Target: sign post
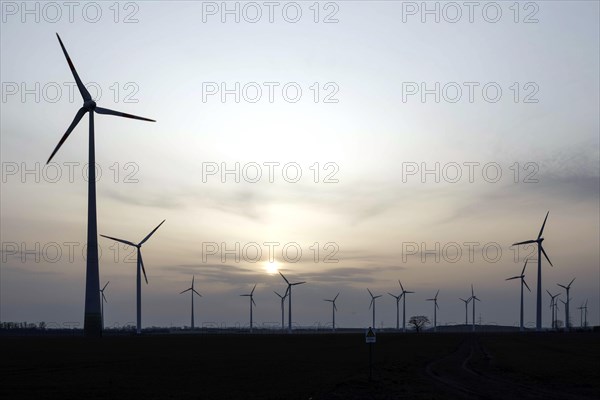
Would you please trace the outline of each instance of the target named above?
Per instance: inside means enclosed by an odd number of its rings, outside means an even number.
[[[366,332],[365,339],[366,342],[369,346],[369,381],[373,380],[372,379],[372,360],[373,346],[375,342],[376,344],[376,335],[374,329],[370,326]]]

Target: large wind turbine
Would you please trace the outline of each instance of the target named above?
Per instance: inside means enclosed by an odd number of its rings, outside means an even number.
[[[574,277],[571,282],[567,285],[565,286],[566,285],[556,284],[559,286],[565,289],[566,291],[566,302],[564,302],[565,306],[565,326],[568,331],[570,328],[570,318],[569,311],[570,299],[569,294],[570,288],[575,279]]]
[[[185,293],[189,291],[190,291],[191,297],[191,328],[192,332],[195,328],[194,319],[194,294],[195,294],[200,297],[202,297],[202,295],[195,290],[194,285],[195,276],[193,276],[191,287],[179,293],[181,294]]]
[[[84,102],[82,107],[77,112],[72,122],[49,157],[47,161],[48,164],[86,113],[89,113],[89,133],[88,166],[92,166],[88,170],[88,214],[87,233],[85,310],[84,315],[84,332],[86,336],[102,336],[102,317],[99,280],[98,245],[97,230],[96,203],[96,187],[95,164],[94,125],[94,112],[101,114],[111,115],[147,121],[155,122],[154,120],[103,108],[97,107],[95,102],[81,80],[58,34],[57,35],[60,45]]]
[[[426,299],[426,301],[433,301],[434,303],[434,332],[437,332],[437,309],[439,309],[439,307],[437,303],[437,297],[439,293],[439,289],[434,297],[435,298]]]
[[[461,298],[459,299],[465,303],[465,326],[469,325],[468,324],[468,304],[472,299],[470,296],[467,300]]]
[[[588,301],[586,298],[585,304],[581,307],[584,311],[584,318],[583,327],[586,328],[587,328],[587,305]]]
[[[395,298],[396,302],[397,317],[396,320],[396,330],[399,330],[399,304],[400,300],[403,296],[403,292],[399,295],[395,295],[391,293],[388,292],[388,294],[394,298]]]
[[[284,279],[288,286],[287,288],[287,292],[289,297],[288,302],[289,309],[288,310],[288,330],[290,334],[292,331],[292,286],[298,285],[306,283],[305,281],[293,283],[290,283],[284,275],[280,272],[279,272],[283,279]]]
[[[107,302],[104,292],[109,283],[109,281],[107,281],[107,282],[102,289],[99,290],[101,294],[101,315],[102,331],[104,328],[104,303]]]
[[[332,304],[332,314],[333,312],[332,321],[332,330],[335,331],[335,311],[337,311],[337,308],[335,302],[340,293],[339,293],[332,299],[324,299],[324,301],[333,303]]]
[[[137,301],[137,320],[136,331],[139,335],[142,329],[141,324],[141,273],[143,272],[144,277],[147,284],[148,284],[146,273],[143,262],[141,251],[142,246],[156,231],[166,220],[163,220],[160,224],[149,233],[142,241],[137,244],[126,240],[120,239],[113,237],[104,235],[100,235],[100,236],[126,244],[137,248],[137,268],[136,279]]]
[[[402,285],[400,280],[398,280],[398,282],[402,290],[403,302],[403,322],[402,326],[403,332],[406,332],[406,328],[405,324],[406,318],[405,319],[406,313],[406,295],[409,294],[414,293],[416,292],[404,290],[403,285]]]
[[[252,290],[249,294],[242,294],[239,296],[245,297],[249,297],[250,301],[250,333],[252,333],[253,329],[253,306],[257,305],[256,304],[253,299],[253,294],[256,287],[256,284],[255,284]]]
[[[473,285],[471,285],[472,293],[471,299],[473,303],[472,306],[472,331],[475,332],[475,301],[480,301],[480,299],[475,296],[474,292]]]
[[[547,290],[546,290],[551,299],[550,304],[551,312],[552,316],[551,321],[551,327],[552,329],[556,329],[558,328],[557,323],[557,318],[558,302],[556,301],[556,297],[560,295],[559,294],[553,295]]]
[[[288,295],[288,290],[286,287],[286,290],[283,296],[278,293],[279,292],[274,291],[275,294],[280,298],[281,306],[281,318],[282,332],[285,328],[284,321],[284,306],[285,300]]]
[[[520,288],[520,297],[521,295],[520,302],[520,332],[524,331],[524,293],[523,286],[527,287],[527,288],[531,293],[531,291],[524,278],[524,272],[528,262],[528,258],[525,262],[522,272],[519,276],[516,276],[505,279],[507,280],[520,279],[521,283]]]
[[[375,300],[380,297],[382,297],[382,295],[380,295],[374,296],[371,291],[367,288],[368,291],[371,297],[371,300],[369,308],[370,310],[372,307],[372,328],[375,329],[375,324],[376,320],[375,315]]]
[[[537,239],[514,243],[512,246],[519,245],[536,243],[537,245],[538,276],[537,283],[537,293],[536,316],[536,330],[541,332],[542,326],[542,288],[541,267],[542,253],[546,258],[550,265],[553,266],[542,245],[544,238],[542,237],[543,231],[549,214],[548,210],[542,226],[538,235]]]

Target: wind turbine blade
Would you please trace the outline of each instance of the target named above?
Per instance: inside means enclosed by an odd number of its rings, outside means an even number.
[[[290,284],[288,280],[286,278],[282,273],[278,271],[282,277],[288,285]],[[288,288],[289,290],[289,287]]]
[[[436,301],[435,305],[438,310],[439,308],[439,306],[437,302]]]
[[[141,252],[141,250],[138,250],[139,258],[140,258],[140,262],[142,270],[146,283],[147,284],[148,284],[148,280],[147,278],[145,269]]]
[[[471,285],[472,296],[470,297],[474,297],[474,293],[473,284],[471,284]]]
[[[104,290],[108,285],[110,282],[111,281],[107,281],[107,282],[102,289],[103,292]]]
[[[338,297],[340,295],[339,291],[338,294],[334,297],[333,301],[335,302],[335,301]]]
[[[278,297],[283,298],[283,296],[278,293],[279,292],[273,291]]]
[[[148,240],[158,229],[166,220],[167,219],[165,219],[144,238],[139,244],[140,246]]]
[[[79,90],[85,102],[86,101],[92,100],[91,96],[79,77],[77,72],[75,68],[59,35],[56,33],[58,39],[61,47],[66,58]]]
[[[194,286],[195,276],[193,274],[192,285],[192,289]]]
[[[550,297],[554,297],[553,296],[547,289],[546,291]]]
[[[65,133],[62,137],[57,145],[51,154],[47,161],[47,165],[49,163],[57,152],[73,130],[77,125],[83,117],[87,111],[85,108],[80,108],[76,114],[72,122]]]
[[[378,295],[373,298],[374,299],[376,299],[382,297],[382,295]]]
[[[389,295],[396,299],[398,299],[398,296],[397,296],[393,294],[388,292]]]
[[[513,246],[527,244],[534,243],[538,242],[535,240],[529,240],[525,241],[514,243],[510,246],[512,247]]]
[[[127,118],[140,120],[152,122],[156,122],[155,120],[130,114],[125,113],[113,110],[100,107],[95,107],[95,111],[100,114],[118,116]]]
[[[398,280],[399,283],[403,292],[404,292],[404,289],[402,285],[400,280]]]
[[[408,294],[412,293],[416,293],[413,291],[405,291],[404,293]]]
[[[256,306],[256,304],[253,298],[254,297],[251,297],[251,301],[254,306]]]
[[[137,245],[129,241],[112,237],[106,235],[102,235],[102,233],[100,236],[125,244],[135,247],[137,247]]]
[[[104,302],[107,302],[107,300],[103,292],[102,293],[102,298]]]
[[[182,294],[191,290],[193,289],[191,288],[189,288],[181,292],[179,293]]]
[[[461,301],[466,302],[466,300],[461,298],[459,298]]]
[[[538,239],[541,238],[541,237],[543,233],[544,228],[548,217],[549,211],[548,211],[546,215],[542,226],[540,231],[538,235]]]
[[[367,288],[367,289],[369,293],[372,298],[374,297],[371,291]]]
[[[525,269],[527,265],[528,261],[528,259],[526,259],[521,275],[524,275]]]
[[[299,282],[291,284],[292,286],[295,285],[305,284],[307,282],[303,281],[301,282]]]
[[[337,311],[337,308],[334,301],[333,306],[334,310]]]
[[[563,285],[559,284],[556,284],[559,286],[565,289],[567,289],[567,287]]]
[[[524,284],[531,293],[531,290],[525,280],[523,278],[523,282]]]
[[[505,279],[507,280],[511,280],[516,279],[521,277],[519,276],[515,276],[513,277]]]
[[[550,264],[552,267],[553,265],[545,251],[543,247],[543,245],[542,247],[540,243],[540,247],[542,252],[547,260]]]
[[[570,289],[570,287],[576,278],[573,278],[572,281],[567,285]]]
[[[200,297],[202,297],[202,295],[194,289],[192,289],[193,292]]]
[[[436,300],[438,296],[440,290],[439,290],[436,292],[436,295],[434,297]]]
[[[252,295],[254,292],[257,285],[255,284],[250,294]]]

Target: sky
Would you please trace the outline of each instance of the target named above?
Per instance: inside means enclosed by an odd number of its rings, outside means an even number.
[[[336,322],[339,327],[367,327],[371,322],[369,290],[385,296],[377,300],[377,326],[395,327],[395,300],[386,293],[400,294],[399,279],[413,293],[407,299],[407,315],[433,315],[431,299],[439,289],[438,324],[464,323],[463,298],[470,296],[472,283],[478,296],[477,319],[490,324],[517,325],[519,316],[519,283],[505,279],[519,274],[527,257],[526,281],[534,292],[525,292],[525,322],[535,322],[536,254],[533,247],[513,248],[512,242],[535,239],[548,210],[544,246],[555,267],[542,260],[544,326],[550,323],[548,290],[567,299],[559,286],[575,278],[571,291],[571,322],[580,325],[579,306],[588,299],[589,324],[600,323],[599,3],[591,1],[479,2],[471,8],[463,3],[379,1],[293,2],[147,2],[3,3],[0,41],[2,94],[0,136],[2,169],[1,214],[0,321],[52,322],[58,326],[83,326],[87,192],[87,115],[47,167],[46,161],[82,103],[55,34],[59,33],[81,77],[100,106],[158,120],[151,123],[95,114],[98,233],[138,242],[163,220],[167,221],[142,248],[149,284],[142,287],[142,326],[189,326],[189,295],[180,295],[195,275],[196,289],[204,296],[196,300],[196,325],[243,326],[248,324],[248,299],[241,296],[256,284],[254,322],[270,327],[280,323],[279,300],[273,292],[286,290],[279,271],[291,280],[308,282],[293,289],[293,322],[304,327],[330,324],[331,305],[323,301],[339,294]],[[135,260],[131,249],[100,237],[100,279],[106,288],[105,325],[120,326],[135,322]]]

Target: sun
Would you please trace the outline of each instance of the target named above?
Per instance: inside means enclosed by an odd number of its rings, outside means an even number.
[[[277,273],[278,271],[278,267],[277,262],[273,261],[271,262],[267,262],[266,267],[265,269],[268,274],[272,275]]]

